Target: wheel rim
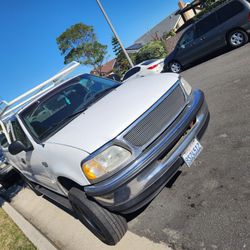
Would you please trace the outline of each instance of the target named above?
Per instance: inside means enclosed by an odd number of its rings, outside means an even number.
[[[181,67],[179,63],[175,62],[171,64],[171,71],[175,73],[179,73],[181,69]]]
[[[100,227],[86,216],[82,208],[74,204],[72,204],[73,209],[77,212],[77,216],[78,215],[81,222],[88,228],[100,239],[104,241],[105,241],[105,236],[103,232]]]
[[[240,32],[235,32],[233,35],[232,33],[231,40],[232,45],[237,46],[242,45],[244,41],[244,35]]]

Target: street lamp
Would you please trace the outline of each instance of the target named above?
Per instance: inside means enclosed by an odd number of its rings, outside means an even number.
[[[134,67],[134,65],[126,50],[123,45],[121,41],[112,24],[104,9],[99,0],[96,0],[103,14],[109,25],[111,29],[118,41],[124,53],[128,60],[131,67]]]

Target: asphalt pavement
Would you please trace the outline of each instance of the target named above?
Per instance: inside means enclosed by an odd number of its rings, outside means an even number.
[[[155,242],[164,242],[174,249],[217,249],[221,250],[228,249],[233,250],[250,249],[250,117],[250,43],[243,47],[229,52],[183,72],[183,76],[190,82],[193,87],[202,89],[205,93],[211,114],[211,120],[207,131],[201,143],[205,149],[191,168],[182,167],[182,172],[171,187],[166,187],[141,214],[129,223],[129,230],[137,234],[148,238]]]

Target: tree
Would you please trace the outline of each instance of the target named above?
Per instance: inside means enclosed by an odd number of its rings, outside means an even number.
[[[162,41],[153,41],[145,45],[141,48],[137,54],[135,60],[137,65],[143,61],[151,59],[158,59],[163,58],[167,56],[167,51],[166,51]]]
[[[107,46],[100,43],[96,40],[96,35],[92,26],[89,26],[82,23],[77,24],[73,25],[65,31],[56,39],[59,49],[61,53],[64,57],[64,64],[67,64],[73,61],[77,61],[84,65],[90,65],[94,67],[100,75],[103,62],[107,53]]]
[[[112,39],[113,52],[115,53],[116,57],[116,62],[114,70],[114,74],[115,73],[121,76],[128,70],[129,70],[131,66],[130,65],[119,43],[116,37],[113,36]],[[130,56],[133,62],[135,56],[130,54]]]
[[[173,30],[171,30],[167,32],[164,32],[162,38],[163,40],[167,40],[167,39],[176,35],[175,31]]]

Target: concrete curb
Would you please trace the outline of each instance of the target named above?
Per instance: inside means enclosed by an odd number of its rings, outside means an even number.
[[[6,212],[15,223],[22,231],[31,242],[40,250],[57,250],[57,248],[32,225],[20,214],[8,203],[6,202],[0,197],[0,202],[2,205],[3,210]]]

